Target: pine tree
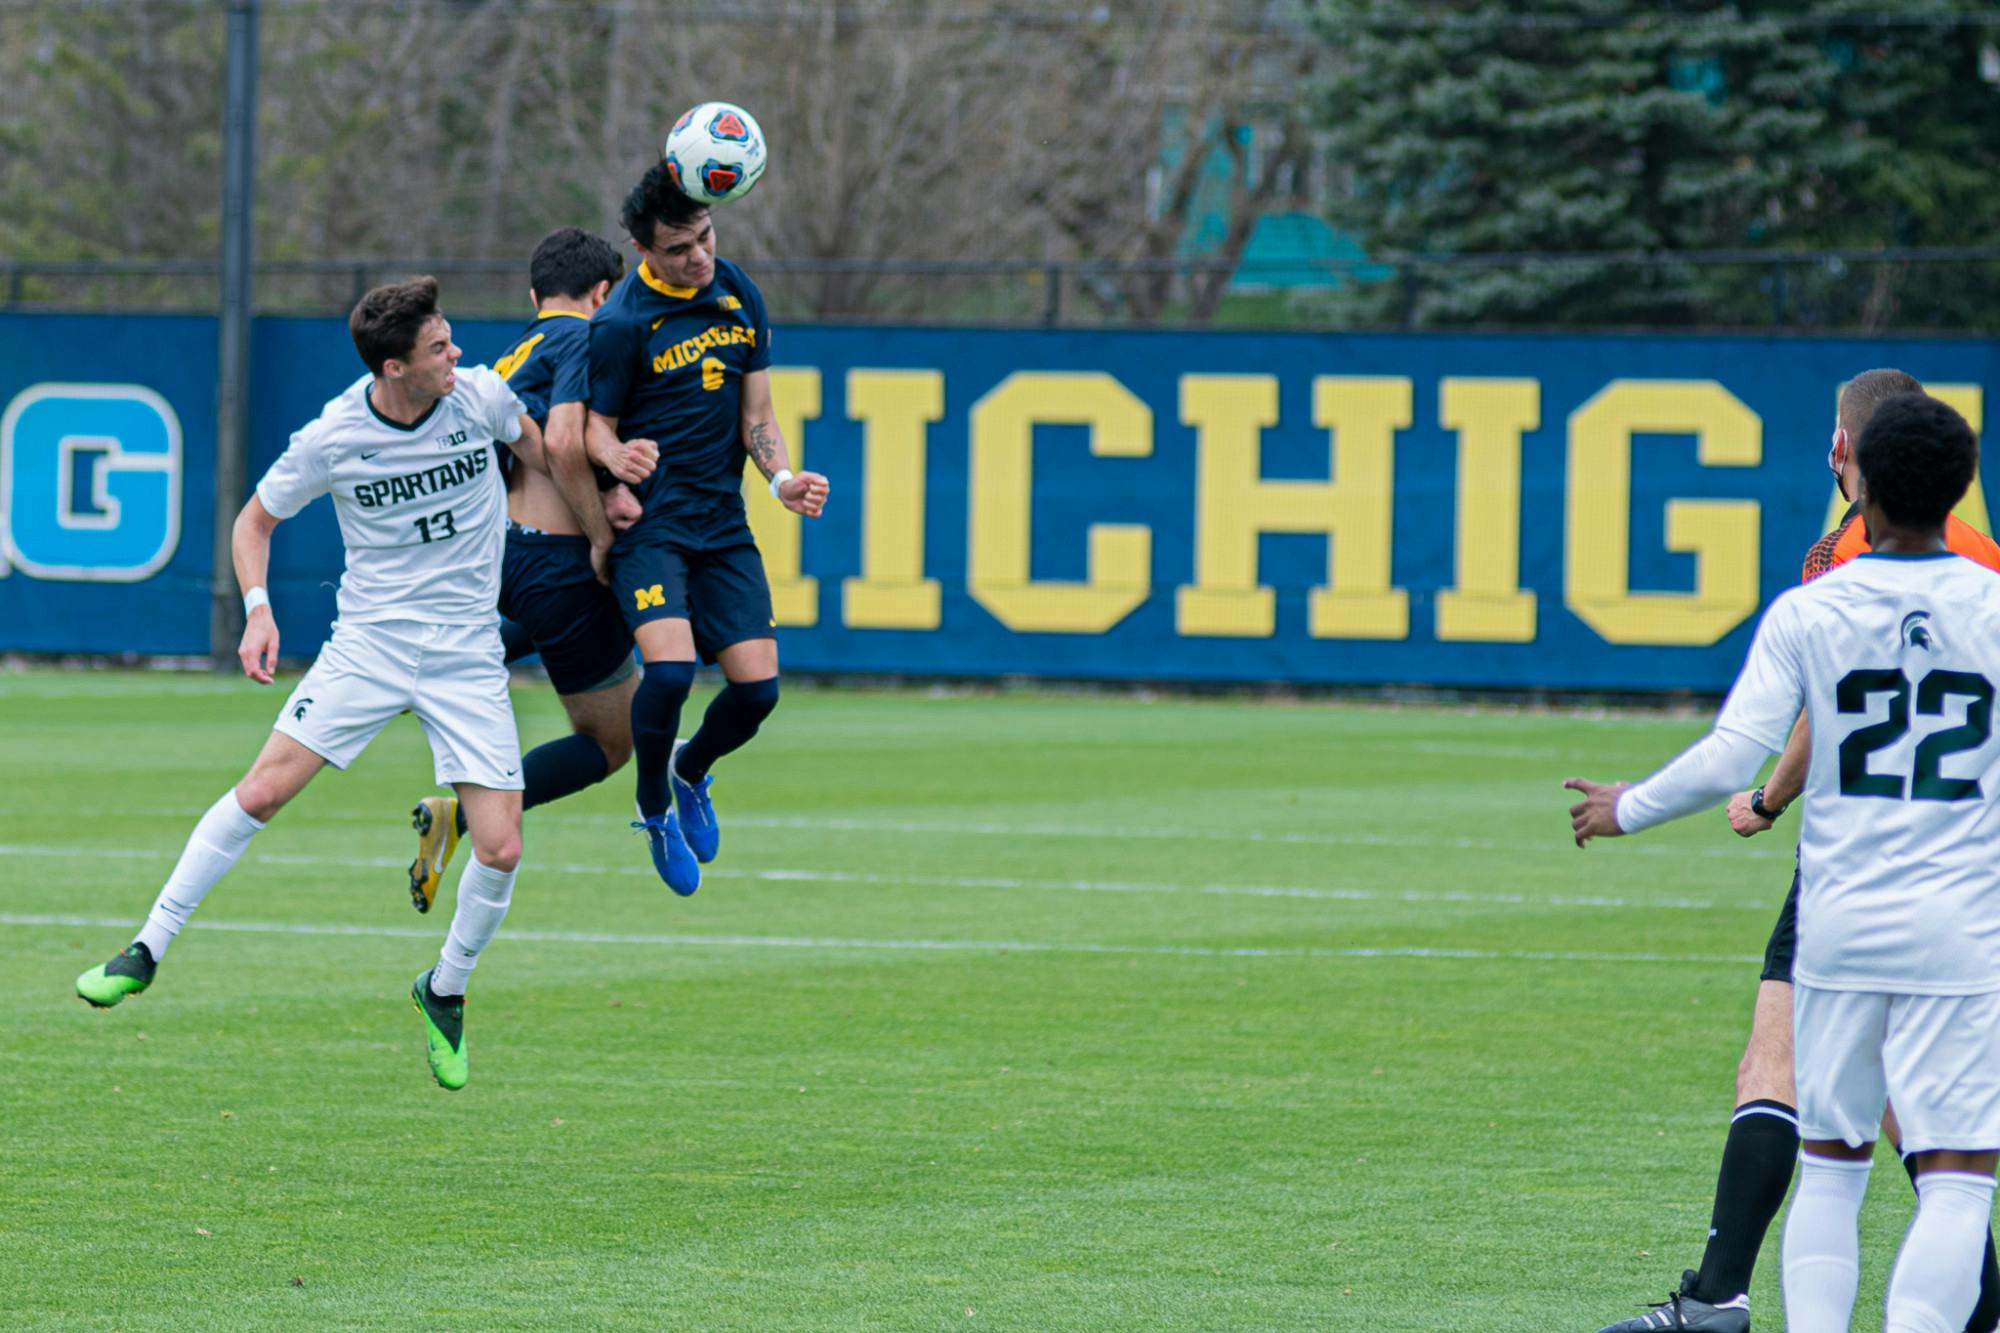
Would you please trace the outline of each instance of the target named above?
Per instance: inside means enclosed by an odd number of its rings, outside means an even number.
[[[1332,221],[1363,236],[1376,256],[1545,252],[1580,258],[1476,268],[1405,268],[1400,282],[1353,289],[1345,314],[1368,320],[1402,316],[1420,324],[1760,324],[1775,318],[1827,323],[1976,323],[2000,286],[2000,266],[1989,266],[1983,284],[1924,270],[1632,262],[1632,253],[1852,246],[1978,244],[1996,239],[1990,197],[2000,174],[2000,91],[1980,77],[1981,51],[1997,33],[1976,18],[1977,0],[1926,0],[1859,11],[1852,0],[1763,5],[1634,0],[1556,0],[1529,13],[1498,0],[1466,0],[1414,10],[1388,0],[1321,0],[1314,20],[1339,61],[1319,106],[1334,161],[1352,174]]]

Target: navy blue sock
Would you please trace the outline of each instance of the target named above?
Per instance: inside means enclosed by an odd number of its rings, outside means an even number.
[[[638,807],[643,817],[663,816],[669,805],[667,767],[677,737],[681,710],[689,694],[695,674],[694,662],[646,662],[640,683],[632,698],[631,711]]]
[[[602,780],[609,773],[608,761],[600,745],[591,737],[573,733],[567,737],[545,743],[528,752],[523,761],[524,782],[523,803],[524,810],[570,795]],[[457,808],[456,825],[460,837],[468,832],[463,804]]]
[[[601,746],[589,735],[573,734],[542,744],[529,752],[523,759],[524,784],[523,809],[529,809],[568,796],[604,779],[609,773],[608,761]]]
[[[757,732],[761,723],[776,707],[779,696],[779,680],[776,676],[760,682],[728,682],[707,707],[701,726],[682,751],[678,766],[679,776],[686,782],[699,783],[716,760],[746,744]]]
[[[503,647],[503,661],[511,663],[534,654],[537,650],[528,630],[519,624],[503,616],[500,621],[500,631]]]

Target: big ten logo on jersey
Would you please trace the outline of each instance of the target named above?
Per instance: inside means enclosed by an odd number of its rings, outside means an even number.
[[[36,579],[137,583],[166,566],[178,546],[182,479],[182,431],[175,410],[154,389],[132,384],[41,383],[19,392],[0,417],[0,576],[15,568]]]
[[[437,437],[438,446],[440,450],[449,450],[466,444],[469,439],[469,433],[465,430],[457,430]]]

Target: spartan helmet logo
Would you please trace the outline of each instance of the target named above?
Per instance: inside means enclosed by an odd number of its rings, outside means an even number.
[[[1899,636],[1901,644],[1930,652],[1934,646],[1934,636],[1928,624],[1929,611],[1915,611],[1905,616],[1900,625]]]

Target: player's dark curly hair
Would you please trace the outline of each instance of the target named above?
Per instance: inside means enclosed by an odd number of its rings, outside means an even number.
[[[661,161],[650,168],[628,194],[622,206],[621,221],[629,236],[643,247],[651,247],[655,241],[657,224],[683,228],[708,214],[707,206],[692,199],[677,187],[665,162]]]
[[[404,282],[381,285],[367,292],[350,314],[349,327],[356,349],[372,374],[380,376],[387,360],[409,358],[426,323],[441,313],[438,305],[439,285],[435,277],[425,276]]]
[[[565,227],[549,233],[537,246],[531,258],[530,272],[531,286],[539,300],[552,297],[583,298],[600,282],[616,283],[624,273],[624,257],[608,242],[593,233],[574,227]]]
[[[1905,393],[1882,400],[1863,432],[1857,446],[1857,462],[1868,496],[1880,507],[1885,518],[1900,527],[1925,528],[1941,527],[1952,509],[1964,495],[1977,469],[1979,451],[1976,435],[1962,416],[1944,402],[1921,393]]]

